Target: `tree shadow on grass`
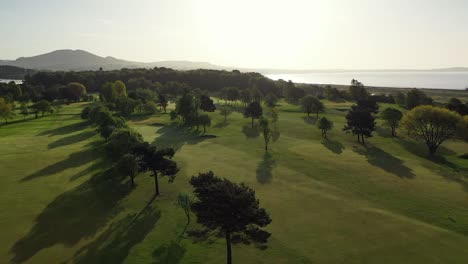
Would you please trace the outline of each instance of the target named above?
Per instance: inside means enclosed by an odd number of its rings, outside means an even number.
[[[376,132],[379,136],[387,138],[392,138],[392,136],[391,129],[387,127],[385,127],[377,126],[376,128]]]
[[[103,151],[104,147],[102,146],[97,148],[90,148],[77,152],[71,154],[65,159],[54,164],[48,166],[32,174],[25,177],[20,180],[22,182],[32,180],[41,177],[52,175],[68,169],[82,166],[95,160],[100,159],[103,155]]]
[[[223,121],[217,123],[212,127],[217,128],[223,128],[229,125],[229,124],[228,122],[223,120]]]
[[[143,211],[138,214],[130,214],[112,224],[95,240],[78,251],[75,256],[73,263],[83,264],[100,263],[110,263],[114,264],[123,263],[132,248],[144,240],[147,235],[155,226],[161,215],[160,211],[158,211],[151,207],[146,207]],[[164,262],[168,264],[172,262]]]
[[[89,125],[90,124],[86,121],[81,122],[75,123],[69,125],[63,126],[56,128],[50,130],[44,131],[38,134],[38,136],[42,136],[49,135],[47,136],[63,135],[75,132],[79,130],[82,130],[88,127]]]
[[[258,165],[256,172],[256,177],[258,182],[264,184],[269,183],[271,182],[273,177],[272,172],[273,168],[276,164],[276,162],[269,153],[265,153],[263,157],[263,159]]]
[[[452,155],[456,154],[455,152],[443,146],[439,146],[439,147],[435,155],[432,158],[429,154],[428,149],[425,143],[421,142],[413,141],[415,140],[402,139],[401,141],[400,139],[400,144],[409,152],[419,157],[433,161],[437,162],[437,161],[441,156],[442,155]]]
[[[252,139],[256,138],[260,136],[260,131],[258,125],[255,124],[253,127],[250,125],[244,125],[242,128],[242,132],[248,139]]]
[[[341,154],[343,151],[345,147],[344,146],[341,142],[329,139],[323,139],[321,142],[325,147],[331,151],[336,154]]]
[[[96,135],[96,132],[92,131],[85,131],[78,134],[73,135],[69,136],[63,138],[48,144],[48,149],[53,149],[59,147],[66,146],[72,144],[78,143],[88,139]]]
[[[12,263],[21,263],[28,260],[40,251],[58,244],[62,244],[68,247],[72,246],[81,240],[92,236],[111,219],[122,210],[118,203],[132,191],[115,170],[110,169],[103,172],[98,173],[93,176],[87,181],[73,189],[58,196],[46,207],[36,219],[34,225],[27,235],[17,241],[10,250],[13,256],[11,260]]]
[[[154,250],[153,254],[152,255],[154,260],[153,264],[164,264],[168,263],[175,264],[180,263],[186,251],[186,249],[178,243],[174,241],[171,242],[163,245],[162,245]]]
[[[316,117],[306,116],[307,117],[303,117],[304,122],[307,124],[311,125],[315,125],[317,120],[317,118]]]
[[[357,153],[366,157],[368,162],[372,165],[380,168],[401,178],[411,178],[415,177],[415,175],[410,168],[404,165],[402,160],[397,158],[386,152],[381,149],[374,146],[368,147],[353,147],[353,150]]]
[[[170,124],[172,125],[164,126],[157,130],[160,135],[153,142],[153,144],[161,148],[172,148],[176,151],[180,150],[183,145],[188,144],[192,145],[197,144],[204,141],[208,139],[215,138],[215,135],[202,135],[202,131],[196,131],[192,130],[179,126],[175,124]]]

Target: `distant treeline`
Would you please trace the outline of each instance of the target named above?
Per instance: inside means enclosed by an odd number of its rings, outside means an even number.
[[[30,75],[36,73],[36,71],[22,68],[13,66],[1,65],[0,66],[0,79],[6,79],[23,80],[28,73]]]

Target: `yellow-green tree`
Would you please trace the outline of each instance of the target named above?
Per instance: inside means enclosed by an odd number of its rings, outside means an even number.
[[[463,125],[462,117],[458,113],[442,108],[425,105],[414,108],[403,116],[400,127],[406,134],[418,140],[422,140],[426,143],[430,155],[433,155],[441,144],[447,140],[455,138]]]
[[[11,119],[14,115],[14,108],[13,103],[9,102],[3,98],[0,97],[0,117],[4,119],[6,124],[7,122],[8,124],[8,119]]]

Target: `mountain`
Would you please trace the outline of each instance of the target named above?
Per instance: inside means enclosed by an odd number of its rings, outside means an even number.
[[[113,70],[125,68],[145,68],[164,67],[179,70],[205,69],[224,70],[232,70],[237,69],[243,72],[258,72],[264,74],[289,74],[339,72],[353,72],[357,71],[364,72],[380,72],[403,71],[409,71],[413,72],[422,71],[452,71],[463,72],[468,71],[468,68],[459,67],[440,69],[418,70],[397,69],[391,70],[349,70],[339,69],[317,70],[306,70],[268,69],[239,68],[219,66],[206,62],[178,61],[164,61],[147,63],[130,61],[119,59],[112,57],[101,57],[83,50],[75,50],[65,49],[31,57],[22,57],[15,60],[0,60],[0,65],[14,66],[26,69],[60,71],[72,71],[97,70],[102,67],[105,70]]]
[[[6,60],[0,60],[0,65],[5,65],[37,70],[68,71],[97,70],[102,67],[105,70],[112,70],[126,68],[142,68],[165,67],[181,70],[200,69],[222,69],[223,67],[204,62],[176,61],[167,61],[147,63],[128,61],[111,57],[101,57],[83,50],[74,50],[66,49],[64,50],[58,50],[48,53],[31,57],[21,57],[15,60],[10,61]]]

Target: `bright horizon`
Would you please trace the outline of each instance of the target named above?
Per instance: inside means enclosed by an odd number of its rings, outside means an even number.
[[[456,0],[448,1],[426,0],[404,1],[374,0],[350,1],[342,0],[240,1],[203,0],[199,1],[168,0],[156,1],[145,0],[135,1],[95,1],[87,0],[74,3],[62,1],[10,1],[0,0],[0,37],[0,59],[13,59],[38,55],[59,49],[82,49],[100,56],[111,56],[121,59],[144,62],[175,60],[209,62],[217,65],[244,68],[309,69],[426,69],[468,66],[468,1]]]

